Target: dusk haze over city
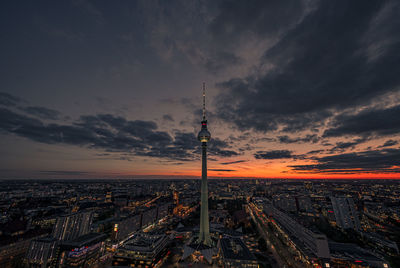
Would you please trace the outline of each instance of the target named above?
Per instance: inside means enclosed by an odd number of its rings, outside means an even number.
[[[118,1],[92,0],[38,1],[4,0],[0,7],[0,267],[214,267],[329,268],[400,267],[400,2],[396,0],[289,0],[126,0]]]

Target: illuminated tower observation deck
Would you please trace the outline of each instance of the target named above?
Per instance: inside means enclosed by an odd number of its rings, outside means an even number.
[[[200,226],[200,231],[199,235],[198,242],[208,246],[212,246],[212,241],[210,237],[209,225],[208,204],[208,196],[207,173],[207,142],[211,139],[211,135],[207,128],[207,122],[205,114],[205,83],[203,83],[203,117],[201,123],[202,127],[198,135],[198,139],[201,143],[202,147],[202,168],[201,191],[201,203]]]

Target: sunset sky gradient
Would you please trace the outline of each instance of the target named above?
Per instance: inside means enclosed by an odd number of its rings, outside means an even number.
[[[400,1],[319,1],[315,0],[293,1],[219,1],[150,1],[50,1],[3,1],[0,10],[0,152],[0,178],[127,178],[147,175],[164,176],[200,176],[200,143],[195,138],[201,126],[202,82],[207,84],[207,117],[212,139],[209,145],[209,176],[214,177],[322,178],[400,178],[400,8]]]

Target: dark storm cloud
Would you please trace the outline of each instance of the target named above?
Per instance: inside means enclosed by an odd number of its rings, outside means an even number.
[[[189,161],[195,159],[199,153],[196,154],[199,145],[195,136],[193,133],[179,132],[175,134],[175,139],[169,144],[158,144],[157,146],[153,146],[150,150],[143,151],[137,154],[143,156],[163,158],[168,158],[174,160],[185,161]]]
[[[343,115],[336,117],[330,128],[325,131],[323,136],[328,137],[334,137],[346,135],[390,135],[400,133],[400,105],[385,109],[369,109],[354,115]]]
[[[0,130],[8,132],[12,132],[15,131],[18,127],[23,126],[35,128],[33,127],[40,127],[43,125],[41,121],[23,115],[17,114],[9,110],[4,108],[0,108]]]
[[[292,152],[288,150],[272,150],[270,151],[257,151],[254,155],[255,158],[258,159],[280,159],[293,158]]]
[[[123,152],[128,153],[126,159],[134,155],[163,158],[183,161],[192,160],[198,157],[199,151],[199,143],[195,135],[191,133],[177,132],[173,138],[166,132],[157,130],[158,126],[155,122],[139,120],[130,121],[122,117],[109,114],[101,114],[93,116],[81,116],[79,120],[71,125],[54,124],[46,124],[39,120],[29,116],[16,113],[8,109],[0,108],[0,131],[7,133],[11,133],[38,142],[50,144],[55,144],[60,143],[100,149],[110,152]],[[213,139],[209,144],[209,154],[225,157],[239,155],[236,151],[230,150],[227,143],[218,139]]]
[[[387,149],[383,150],[379,150],[350,153],[321,157],[312,158],[317,162],[317,164],[303,165],[296,165],[290,166],[293,171],[311,173],[346,173],[387,173],[400,172],[399,164],[400,166],[400,149]]]
[[[249,162],[246,160],[236,160],[238,161],[224,162],[219,164],[224,165],[229,165],[241,163],[245,162]]]
[[[229,143],[218,138],[215,138],[211,139],[208,145],[208,151],[210,155],[214,155],[218,156],[227,157],[235,156],[239,155],[239,153],[233,150],[228,150],[228,148],[232,147],[228,144]]]
[[[326,150],[313,150],[306,153],[306,155],[320,154],[321,153],[325,151]]]
[[[0,105],[7,106],[15,106],[22,101],[21,99],[10,94],[4,92],[0,92]]]
[[[315,134],[309,134],[304,137],[291,138],[288,136],[287,135],[283,136],[278,136],[278,139],[280,143],[286,143],[284,144],[295,143],[316,143],[321,139]]]
[[[200,146],[196,136],[190,132],[177,132],[174,139],[170,145],[164,146],[153,146],[151,150],[139,154],[141,155],[155,157],[160,157],[169,158],[182,161],[188,161],[193,160],[198,158],[200,150]],[[227,149],[229,148],[227,143],[219,139],[212,139],[208,144],[208,154],[211,156],[229,157],[239,155],[239,153],[235,151]]]
[[[332,148],[328,150],[328,152],[333,153],[338,152],[342,152],[346,150],[347,149],[353,149],[358,145],[363,143],[369,140],[370,139],[363,137],[365,138],[361,138],[355,139],[352,141],[348,141],[342,142],[344,141],[337,142],[335,146]]]
[[[388,140],[382,145],[378,147],[380,148],[387,147],[393,146],[398,144],[399,142],[395,140],[390,140],[392,139]]]
[[[260,131],[267,131],[281,129],[285,131],[296,131],[323,126],[324,120],[331,116],[333,111],[370,103],[376,97],[396,90],[400,84],[400,77],[397,72],[400,60],[400,35],[397,29],[400,28],[399,11],[399,3],[394,1],[320,1],[318,5],[302,20],[287,31],[275,45],[266,51],[259,71],[244,78],[236,78],[220,83],[221,92],[217,99],[217,113],[222,119],[235,124],[241,130],[253,129]],[[254,8],[253,13],[249,13],[244,6],[234,12],[239,24],[248,20],[250,24],[260,11]],[[261,23],[256,25],[244,25],[244,29],[255,27],[257,33],[263,34],[263,25],[268,28],[273,26]],[[224,20],[220,20],[221,28],[225,29]],[[281,1],[282,5],[287,2]]]
[[[229,169],[207,169],[211,171],[227,172],[232,172],[237,170]]]
[[[210,24],[209,29],[216,41],[222,42],[224,46],[235,45],[240,37],[244,38],[255,34],[261,37],[275,35],[289,28],[299,20],[303,14],[305,6],[303,1],[281,1],[277,0],[269,1],[258,0],[248,1],[240,1],[229,0],[225,1],[221,1],[218,7],[218,13]],[[226,44],[227,40],[231,41]]]
[[[29,114],[43,119],[48,119],[55,120],[59,118],[60,114],[61,113],[55,110],[42,107],[38,107],[30,106],[28,107],[21,107],[20,109]]]

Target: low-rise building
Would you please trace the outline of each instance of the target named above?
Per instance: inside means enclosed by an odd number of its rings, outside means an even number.
[[[115,266],[146,267],[156,267],[161,263],[163,258],[167,252],[167,247],[169,240],[167,236],[163,234],[158,234],[140,233],[135,235],[132,239],[128,240],[123,246],[119,248],[113,258],[112,265]]]
[[[62,242],[59,248],[58,252],[58,256],[57,267],[92,267],[100,258],[104,249],[104,242],[106,238],[105,234],[94,233],[90,233],[71,240]]]
[[[257,260],[244,243],[240,238],[230,238],[226,237],[220,239],[218,245],[220,251],[221,257],[221,262],[224,267],[239,267],[258,268],[258,264]]]
[[[329,242],[329,244],[331,255],[331,264],[335,267],[376,267],[387,268],[390,266],[387,262],[375,255],[371,252],[361,248],[354,244],[344,243]]]

